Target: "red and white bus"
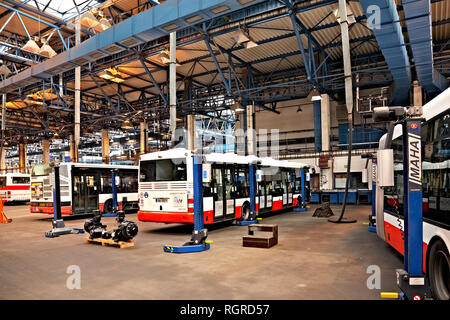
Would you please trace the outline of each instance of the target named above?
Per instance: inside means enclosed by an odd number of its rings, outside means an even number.
[[[423,216],[423,268],[430,282],[433,294],[436,299],[450,299],[450,270],[449,266],[450,232],[450,88],[442,93],[423,107],[423,115],[425,120],[422,125],[422,166]],[[403,232],[404,228],[403,207],[404,203],[403,196],[403,153],[402,130],[401,125],[397,125],[394,130],[391,147],[394,154],[394,187],[377,187],[376,198],[376,218],[377,234],[400,253],[404,255],[404,247]],[[386,135],[380,139],[379,149],[386,149]],[[378,175],[384,174],[378,171]]]
[[[103,213],[107,213],[112,212],[113,205],[112,198],[112,169],[117,169],[116,180],[118,206],[120,210],[131,211],[137,211],[138,207],[138,167],[126,165],[115,165],[84,163],[60,163],[60,170],[61,200],[61,213],[64,215],[81,214],[90,213],[94,210],[99,209]],[[33,167],[31,175],[31,192],[30,213],[44,213],[53,214],[53,197],[52,168],[48,165],[37,165]]]
[[[30,174],[14,173],[0,174],[0,198],[7,202],[26,202],[30,201]]]
[[[248,220],[250,212],[249,164],[257,162],[257,186],[256,209],[259,213],[292,208],[297,205],[300,197],[300,171],[305,165],[295,162],[290,162],[252,156],[244,156],[228,153],[211,153],[203,156],[203,183],[204,223],[209,224],[237,219],[242,220]],[[193,224],[194,220],[193,169],[193,153],[186,149],[175,149],[147,154],[141,156],[139,170],[139,206],[138,217],[140,221]]]

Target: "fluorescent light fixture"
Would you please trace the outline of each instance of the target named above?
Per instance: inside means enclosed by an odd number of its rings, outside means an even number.
[[[219,6],[210,10],[212,13],[217,14],[227,11],[231,8],[226,5],[223,5]]]
[[[178,26],[177,24],[171,24],[163,27],[164,30],[169,32],[174,30],[179,27]]]
[[[311,101],[321,101],[322,99],[323,98],[319,95],[314,95],[313,97],[312,95]]]
[[[190,24],[197,22],[203,19],[204,18],[200,15],[195,15],[185,19],[186,22]]]

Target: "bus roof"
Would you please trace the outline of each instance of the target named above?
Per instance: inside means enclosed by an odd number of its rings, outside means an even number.
[[[9,176],[18,177],[30,177],[30,174],[22,173],[7,173],[3,174],[0,174],[1,177]]]
[[[450,88],[448,88],[426,104],[422,108],[423,112],[423,116],[426,122],[445,112],[450,109]],[[395,126],[393,134],[393,140],[397,138],[402,135],[402,126],[403,125],[399,124]],[[383,144],[386,138],[386,134],[380,138],[380,145]]]
[[[207,163],[233,163],[242,164],[257,163],[263,166],[285,167],[292,168],[301,168],[309,166],[303,163],[295,162],[291,162],[284,160],[278,160],[267,157],[261,158],[253,155],[245,156],[232,153],[209,153],[204,155],[204,158]],[[145,154],[141,156],[141,160],[173,159],[180,158],[185,158],[194,154],[190,150],[183,148],[176,148],[173,149]]]
[[[78,163],[66,162],[64,163],[60,163],[60,167],[62,165],[69,165],[73,167],[88,168],[107,168],[128,169],[136,169],[136,171],[139,167],[138,166],[124,165],[103,164],[89,163]]]

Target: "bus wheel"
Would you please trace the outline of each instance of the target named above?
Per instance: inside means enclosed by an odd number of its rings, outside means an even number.
[[[104,208],[103,212],[106,213],[112,213],[113,209],[112,199],[109,199],[105,201]]]
[[[250,213],[250,207],[248,203],[246,203],[242,206],[241,213],[241,221],[245,221],[249,219]]]
[[[430,283],[434,298],[440,300],[450,300],[450,271],[449,254],[447,249],[442,241],[438,239],[432,246],[430,250],[428,267],[430,267],[428,271]]]

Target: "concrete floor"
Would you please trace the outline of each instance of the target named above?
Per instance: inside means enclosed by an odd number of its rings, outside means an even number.
[[[47,215],[29,213],[27,206],[5,206],[5,213],[14,221],[9,224],[0,224],[0,299],[228,299],[379,299],[380,291],[396,291],[395,269],[402,267],[402,257],[384,243],[373,233],[369,233],[367,225],[363,225],[370,211],[370,206],[348,206],[347,216],[359,219],[357,223],[336,225],[323,218],[311,218],[314,206],[305,213],[295,213],[291,212],[264,217],[263,223],[279,225],[279,244],[269,249],[249,248],[242,247],[242,238],[247,232],[247,227],[227,225],[210,228],[209,240],[213,240],[212,249],[206,252],[180,255],[163,253],[163,244],[180,245],[189,239],[192,227],[138,222],[139,231],[134,248],[120,249],[113,247],[104,247],[85,243],[86,234],[68,235],[52,239],[44,237],[44,232],[51,229],[51,218]],[[369,275],[365,272],[370,264],[381,267],[381,290],[369,290],[365,284]],[[81,271],[81,290],[70,290],[65,286],[69,276],[66,272],[69,265],[78,265]],[[66,226],[82,228],[85,219],[67,219]],[[110,231],[114,228],[114,218],[103,218]],[[127,218],[137,222],[136,214],[131,214]],[[336,215],[340,207],[332,207]]]

